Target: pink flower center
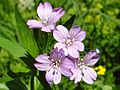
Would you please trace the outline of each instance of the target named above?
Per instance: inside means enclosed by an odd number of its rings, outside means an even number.
[[[42,25],[43,23],[46,27],[48,24],[48,17],[44,17],[44,20],[42,20]]]
[[[84,63],[78,63],[77,66],[80,67],[84,66]]]
[[[65,42],[65,43],[68,47],[72,45],[73,43],[74,42],[70,39],[67,39]]]
[[[42,25],[43,23],[46,27],[48,25],[47,21],[42,21]]]
[[[83,69],[85,65],[82,61],[84,60],[82,59],[81,58],[81,62],[77,64],[77,65],[79,69]]]
[[[61,61],[59,60],[54,60],[52,64],[52,66],[55,70],[56,69],[59,67]]]

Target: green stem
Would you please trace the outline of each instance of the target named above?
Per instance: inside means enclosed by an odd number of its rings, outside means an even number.
[[[29,89],[34,90],[34,76],[31,76],[30,85],[31,88]]]
[[[38,79],[44,88],[46,90],[51,90],[51,88],[49,84],[47,82],[45,78],[45,73],[39,71],[39,76],[37,76]]]

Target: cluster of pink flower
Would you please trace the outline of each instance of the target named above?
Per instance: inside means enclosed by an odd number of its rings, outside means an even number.
[[[63,8],[57,8],[53,9],[51,5],[47,2],[43,3],[45,4],[40,3],[37,9],[37,13],[40,19],[41,20],[28,20],[27,25],[31,28],[41,28],[41,31],[48,32],[53,32],[53,36],[56,41],[59,41],[54,45],[54,49],[51,51],[50,56],[44,54],[36,57],[36,61],[37,61],[34,65],[38,70],[42,71],[46,71],[46,76],[45,76],[48,83],[51,84],[52,82],[55,84],[59,84],[61,81],[61,75],[64,75],[70,78],[70,80],[74,80],[74,83],[80,82],[82,80],[89,84],[93,84],[97,77],[97,75],[93,68],[88,67],[91,66],[95,64],[98,61],[99,57],[99,53],[96,51],[91,50],[90,52],[89,52],[82,58],[79,57],[79,51],[84,51],[84,45],[82,42],[83,39],[84,41],[86,34],[84,30],[83,32],[79,26],[73,26],[68,32],[67,28],[61,25],[56,26],[56,22],[63,16],[65,12],[61,9]]]

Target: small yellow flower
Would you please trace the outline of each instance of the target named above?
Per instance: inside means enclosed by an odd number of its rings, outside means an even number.
[[[87,8],[85,7],[81,7],[81,11],[84,12],[88,11],[87,10]]]
[[[109,10],[108,9],[107,14],[113,16],[114,14],[115,13],[111,10]]]
[[[118,8],[115,8],[114,11],[115,14],[119,14],[119,12],[120,12]]]
[[[105,75],[106,69],[105,67],[104,69],[104,67],[100,65],[101,66],[95,67],[95,70],[97,70],[97,74],[100,75]]]
[[[90,14],[85,17],[85,22],[88,23],[92,22],[93,20],[93,18]]]
[[[96,8],[101,9],[103,8],[103,5],[99,3],[97,3],[96,6]]]
[[[100,14],[96,15],[95,14],[94,21],[95,23],[100,24],[101,22],[102,17],[101,16]]]

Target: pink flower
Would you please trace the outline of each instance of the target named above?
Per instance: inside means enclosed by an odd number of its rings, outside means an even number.
[[[39,18],[41,19],[39,20],[34,20],[32,19],[27,21],[27,26],[28,24],[29,28],[41,28],[41,31],[48,32],[52,32],[50,31],[55,29],[55,25],[58,20],[63,16],[65,12],[61,9],[63,8],[57,8],[53,9],[51,5],[47,2],[43,3],[45,4],[40,3],[37,9],[37,13]]]
[[[45,76],[48,83],[51,84],[53,82],[55,83],[53,84],[57,84],[60,83],[61,79],[61,74],[66,75],[64,76],[69,76],[69,78],[72,74],[72,73],[69,68],[72,68],[74,64],[72,61],[65,57],[64,52],[61,48],[58,53],[58,49],[57,48],[55,49],[51,52],[50,56],[45,55],[41,55],[36,58],[37,63],[34,64],[34,65],[38,70],[42,71],[46,71],[46,76]]]
[[[87,66],[91,66],[95,64],[95,62],[96,64],[99,58],[99,54],[95,51],[89,51],[91,52],[87,52],[89,53],[82,58],[84,59],[79,60],[81,59],[76,60],[75,64],[76,62],[76,66],[75,69],[71,70],[73,73],[73,74],[70,78],[70,80],[75,80],[74,83],[80,82],[82,80],[89,84],[93,84],[94,83],[94,79],[95,81],[97,77],[97,73],[94,71],[95,70]]]
[[[79,56],[79,52],[77,51],[83,51],[84,49],[84,44],[80,41],[84,40],[84,39],[86,35],[85,31],[81,31],[80,27],[78,26],[74,26],[70,29],[69,33],[68,31],[64,26],[60,25],[59,24],[56,28],[58,29],[56,30],[54,30],[53,34],[54,38],[58,41],[55,45],[54,47],[56,48],[57,46],[59,50],[60,49],[62,48],[65,52],[65,55],[69,55],[75,58],[78,58]]]

